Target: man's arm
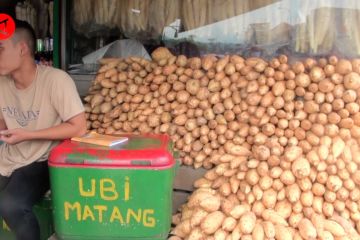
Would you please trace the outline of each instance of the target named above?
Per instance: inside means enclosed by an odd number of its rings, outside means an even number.
[[[60,140],[83,135],[86,133],[86,122],[85,113],[80,113],[67,121],[60,124],[56,126],[45,129],[34,131],[30,131],[23,129],[19,128],[10,130],[4,130],[0,132],[0,139],[5,142],[9,144],[15,144],[23,141],[32,140]]]
[[[0,117],[0,132],[2,130],[6,130],[7,128],[6,124],[4,120],[5,119],[1,119]]]

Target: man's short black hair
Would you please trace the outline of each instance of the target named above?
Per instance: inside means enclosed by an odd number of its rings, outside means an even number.
[[[35,52],[36,38],[35,32],[33,28],[28,22],[16,19],[15,20],[15,32],[13,36],[13,39],[15,43],[19,42],[21,40],[25,41],[27,44],[29,48],[30,52],[32,56],[35,56]]]

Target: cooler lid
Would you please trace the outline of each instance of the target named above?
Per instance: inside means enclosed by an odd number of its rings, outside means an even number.
[[[107,147],[67,140],[64,141],[52,149],[49,158],[49,166],[72,166],[76,165],[80,166],[115,167],[138,168],[165,168],[172,167],[175,163],[173,155],[172,143],[168,135],[127,135],[115,135],[118,136],[128,137],[128,141],[111,147]]]

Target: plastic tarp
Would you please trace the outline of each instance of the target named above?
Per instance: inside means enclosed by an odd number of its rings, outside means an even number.
[[[151,60],[150,56],[144,47],[139,41],[130,39],[126,39],[124,40],[117,40],[89,54],[83,57],[82,60],[83,64],[78,64],[70,65],[68,72],[74,74],[95,74],[97,71],[99,66],[98,61],[102,58],[125,58],[131,56],[136,56]]]
[[[97,63],[98,60],[102,58],[108,58],[112,57],[125,58],[131,56],[136,56],[151,60],[150,56],[144,47],[139,41],[130,39],[127,39],[123,40],[118,40],[111,43],[87,55],[82,58],[84,64],[93,64]]]

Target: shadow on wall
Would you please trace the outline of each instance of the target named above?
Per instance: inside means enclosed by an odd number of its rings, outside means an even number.
[[[18,1],[14,0],[1,0],[0,3],[0,13],[5,13],[9,15],[14,18],[16,17],[15,12],[15,7]]]
[[[188,57],[188,58],[193,57],[199,57],[200,55],[200,51],[197,45],[194,44],[189,42],[181,42],[170,49],[173,54],[178,56],[179,55],[184,55]]]

